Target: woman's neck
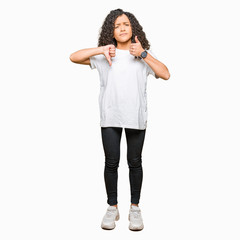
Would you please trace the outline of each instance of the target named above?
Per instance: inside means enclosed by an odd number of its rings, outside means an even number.
[[[130,41],[126,43],[119,43],[118,41],[117,45],[117,49],[124,50],[130,50],[130,47],[131,41]]]

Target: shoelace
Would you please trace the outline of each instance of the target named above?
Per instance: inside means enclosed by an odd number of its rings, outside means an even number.
[[[106,217],[110,218],[114,215],[116,210],[107,210]]]
[[[141,217],[141,213],[140,210],[131,210],[131,212],[130,212],[133,217],[137,219],[139,219]]]

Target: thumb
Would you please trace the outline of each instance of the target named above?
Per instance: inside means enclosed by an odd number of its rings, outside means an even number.
[[[135,42],[138,43],[140,42],[137,37],[136,35],[135,37]]]
[[[107,58],[107,62],[108,60],[110,67],[112,64],[111,57],[109,55]]]

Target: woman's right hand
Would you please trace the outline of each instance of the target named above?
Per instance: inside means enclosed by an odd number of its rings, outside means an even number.
[[[110,67],[112,64],[111,57],[115,57],[115,45],[111,44],[104,46],[103,47],[103,53],[109,63]]]

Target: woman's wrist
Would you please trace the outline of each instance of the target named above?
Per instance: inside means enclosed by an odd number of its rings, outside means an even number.
[[[103,46],[99,46],[101,47],[98,47],[99,54],[103,54],[104,53]]]

